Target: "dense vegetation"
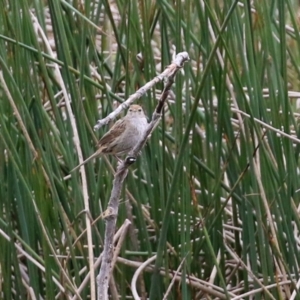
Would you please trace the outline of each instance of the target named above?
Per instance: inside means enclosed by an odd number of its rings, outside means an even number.
[[[299,2],[290,0],[231,1],[150,1],[2,0],[0,12],[0,284],[0,299],[94,299],[94,280],[90,280],[88,272],[95,259],[95,276],[99,271],[99,256],[102,252],[105,223],[102,216],[109,200],[116,161],[113,157],[102,157],[87,164],[84,172],[69,173],[79,162],[78,156],[88,157],[95,151],[97,141],[109,127],[93,132],[96,122],[107,115],[138,89],[162,72],[171,61],[174,53],[187,51],[191,59],[177,75],[159,127],[155,130],[137,161],[130,169],[121,197],[117,224],[120,229],[127,218],[132,224],[119,243],[120,249],[113,272],[110,288],[111,299],[130,299],[135,283],[130,284],[138,267],[148,260],[136,282],[138,295],[144,299],[207,299],[299,299],[300,229],[300,198],[299,161],[300,139],[298,107],[300,68]],[[159,84],[138,101],[150,117],[163,89],[163,84]]]

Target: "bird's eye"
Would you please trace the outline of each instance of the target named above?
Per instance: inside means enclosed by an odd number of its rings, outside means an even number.
[[[143,110],[140,108],[137,110],[140,112]]]

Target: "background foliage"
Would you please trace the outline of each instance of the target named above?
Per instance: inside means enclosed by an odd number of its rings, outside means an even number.
[[[172,60],[172,52],[188,51],[191,60],[177,77],[160,126],[153,134],[142,154],[129,173],[120,204],[118,227],[128,218],[132,222],[113,274],[110,292],[113,299],[131,297],[130,281],[138,265],[157,254],[156,259],[137,281],[140,298],[162,299],[169,285],[168,299],[298,299],[300,254],[299,249],[299,120],[298,107],[300,66],[299,3],[291,0],[231,1],[129,1],[1,0],[0,19],[0,229],[0,298],[8,299],[87,299],[91,296],[89,283],[81,285],[88,272],[88,250],[86,234],[86,217],[81,174],[68,172],[78,164],[78,152],[74,144],[77,132],[84,158],[95,152],[96,142],[108,128],[93,132],[93,127],[98,119],[105,116],[131,94],[162,71]],[[86,165],[87,186],[92,232],[94,257],[98,257],[102,250],[105,223],[100,217],[105,209],[110,195],[113,174],[110,163],[115,167],[115,160],[100,158]],[[162,85],[150,91],[140,101],[150,117],[162,89]],[[162,269],[154,271],[152,264]],[[143,60],[135,58],[140,52]]]

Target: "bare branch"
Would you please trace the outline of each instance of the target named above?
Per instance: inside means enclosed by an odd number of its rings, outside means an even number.
[[[175,75],[185,62],[189,60],[188,52],[182,52],[176,55],[173,61],[162,74],[158,76],[148,83],[125,101],[120,108],[116,110],[104,119],[98,122],[94,129],[98,129],[103,125],[108,123],[112,119],[122,110],[122,106],[127,107],[135,100],[139,98],[156,83],[166,78],[168,79],[163,92],[155,110],[152,116],[152,119],[147,128],[142,139],[130,152],[124,161],[121,162],[118,166],[115,175],[111,195],[106,213],[106,226],[104,243],[103,258],[99,274],[97,279],[98,293],[98,300],[108,300],[108,286],[111,269],[111,265],[113,254],[113,239],[116,226],[116,222],[118,211],[119,198],[121,191],[123,182],[127,175],[129,166],[136,161],[137,156],[145,144],[148,138],[159,122],[164,104],[174,80]]]
[[[154,78],[154,79],[147,83],[133,94],[115,110],[103,119],[97,121],[97,123],[94,127],[94,131],[98,130],[103,126],[108,124],[108,123],[116,118],[122,111],[126,109],[134,102],[142,97],[149,90],[157,83],[162,81],[166,78],[173,78],[178,70],[183,67],[184,62],[188,61],[189,57],[187,52],[182,52],[177,54],[172,64],[167,67],[162,73]]]

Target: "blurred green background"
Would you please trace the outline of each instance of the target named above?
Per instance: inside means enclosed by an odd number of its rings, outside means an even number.
[[[298,299],[300,252],[299,160],[300,38],[299,29],[300,7],[298,1],[287,0],[233,1],[172,1],[168,0],[152,1],[1,0],[0,19],[0,287],[0,299],[94,299],[89,281],[82,283],[89,270],[88,249],[97,257],[102,253],[105,224],[101,216],[109,200],[116,160],[100,158],[86,165],[86,181],[79,172],[68,174],[78,163],[78,143],[85,159],[95,151],[97,140],[109,129],[109,125],[94,133],[93,126],[137,90],[164,70],[176,52],[187,51],[191,59],[177,75],[160,125],[152,135],[137,162],[131,167],[122,193],[117,224],[118,228],[128,219],[132,222],[114,269],[110,290],[111,299],[132,299],[131,280],[138,265],[157,254],[139,279],[136,287],[142,299],[200,299]],[[164,85],[159,84],[139,100],[150,119]],[[91,239],[88,243],[86,227],[91,221]]]

